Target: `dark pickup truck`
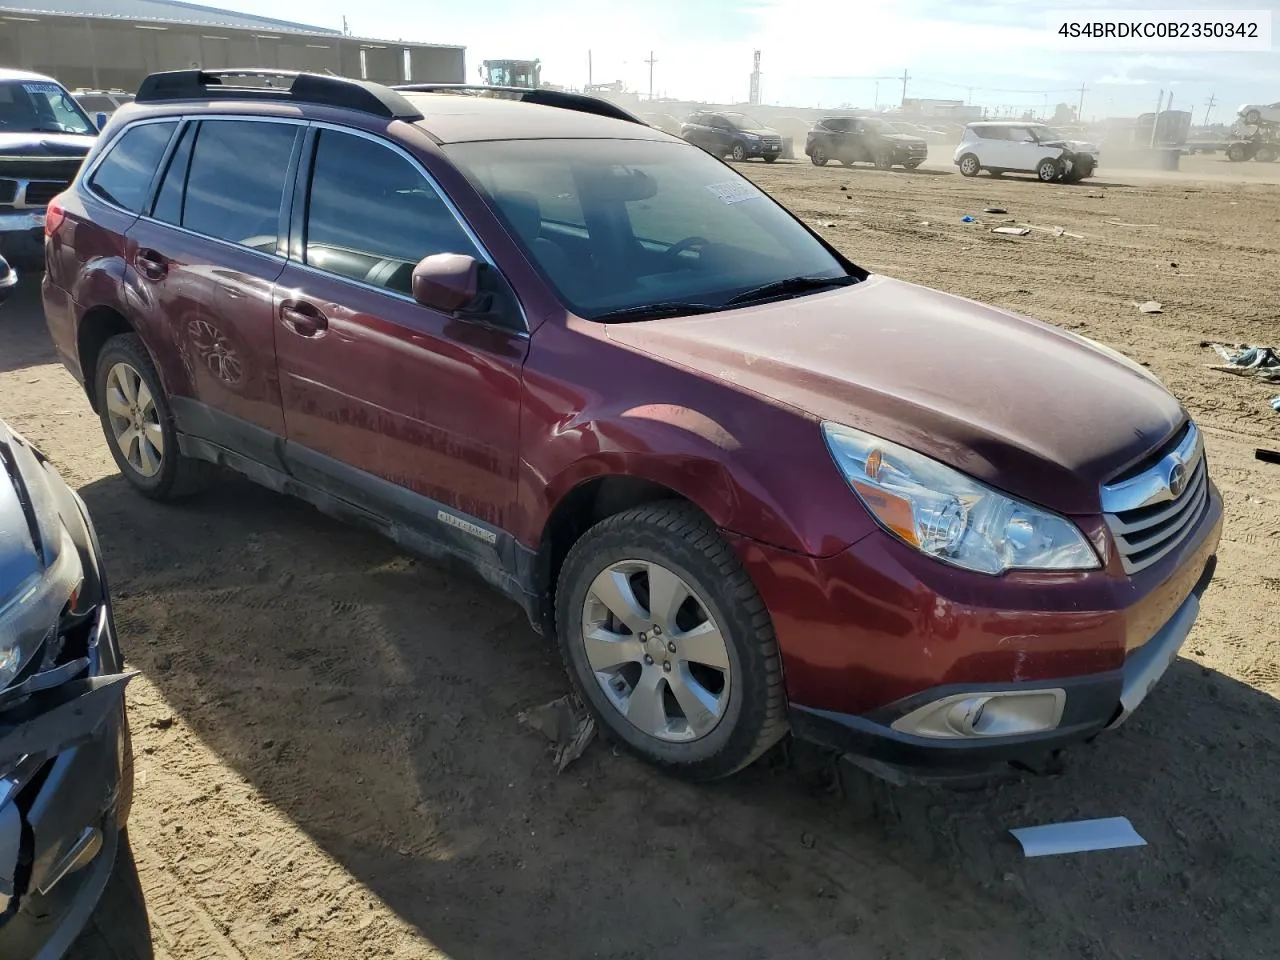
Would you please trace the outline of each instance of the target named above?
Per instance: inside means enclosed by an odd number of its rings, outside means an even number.
[[[887,170],[897,165],[913,170],[927,159],[928,145],[923,138],[896,133],[887,122],[878,118],[858,117],[830,117],[819,120],[807,135],[805,151],[814,165],[822,166],[832,159],[848,165],[858,162],[872,162],[878,168]]]
[[[0,254],[19,267],[39,269],[43,266],[43,226],[46,206],[50,200],[69,186],[98,134],[98,129],[66,89],[49,77],[22,71],[0,69]]]

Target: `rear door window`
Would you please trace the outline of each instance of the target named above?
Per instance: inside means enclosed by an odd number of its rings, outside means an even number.
[[[139,124],[128,129],[113,144],[90,178],[89,189],[104,200],[134,213],[141,213],[148,199],[153,178],[177,124],[175,121]]]
[[[297,125],[239,120],[208,120],[201,123],[195,139],[186,186],[181,225],[197,233],[260,250],[275,251],[279,235],[281,208],[292,153],[303,128]]]
[[[173,152],[159,189],[152,214],[154,218],[170,224],[182,225],[183,200],[193,144],[198,124],[190,122],[180,135],[181,139]]]

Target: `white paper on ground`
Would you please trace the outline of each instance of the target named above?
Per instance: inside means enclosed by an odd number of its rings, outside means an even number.
[[[1136,831],[1125,816],[1051,824],[1009,830],[1021,845],[1026,858],[1138,846],[1145,846],[1146,842]]]

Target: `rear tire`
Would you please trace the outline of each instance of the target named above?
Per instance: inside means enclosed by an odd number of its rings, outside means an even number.
[[[180,451],[172,411],[153,362],[136,334],[120,334],[107,341],[98,357],[95,382],[100,418],[107,444],[123,477],[141,494],[155,500],[177,499],[204,490],[215,476],[215,468],[207,462],[184,457]]]
[[[964,155],[960,158],[958,166],[961,174],[966,177],[976,177],[981,170],[981,166],[980,162],[976,156],[970,153]]]
[[[743,162],[746,158],[746,151],[741,143],[735,143],[732,148],[730,154],[731,159],[736,162]]]
[[[603,730],[634,754],[673,774],[699,781],[727,776],[748,765],[782,737],[787,730],[781,662],[769,612],[737,557],[706,517],[685,502],[661,501],[625,511],[596,524],[575,543],[564,563],[557,585],[556,615],[559,644],[568,675]]]
[[[828,163],[829,158],[824,147],[820,145],[815,145],[812,149],[810,157],[812,164],[819,167],[824,166]]]

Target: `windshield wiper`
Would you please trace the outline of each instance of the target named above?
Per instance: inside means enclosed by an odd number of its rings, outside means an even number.
[[[709,313],[722,309],[722,307],[706,303],[690,302],[672,302],[668,301],[617,309],[592,317],[596,321],[612,321],[616,322],[633,321]]]
[[[726,301],[726,306],[746,303],[775,296],[793,293],[799,293],[831,287],[844,286],[859,282],[859,278],[851,275],[840,277],[797,276],[765,284],[736,295]]]

